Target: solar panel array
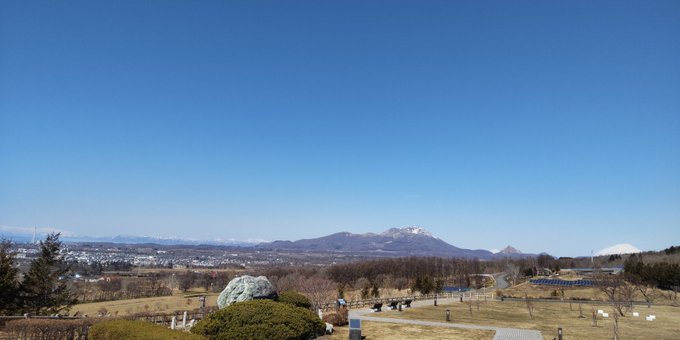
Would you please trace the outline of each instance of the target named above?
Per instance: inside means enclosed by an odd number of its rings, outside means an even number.
[[[466,292],[472,289],[465,287],[446,286],[445,285],[442,289],[443,292],[451,293],[454,292]]]
[[[570,281],[559,279],[532,279],[529,283],[540,285],[549,285],[569,287],[578,286],[593,286],[594,282],[591,280],[576,280]]]

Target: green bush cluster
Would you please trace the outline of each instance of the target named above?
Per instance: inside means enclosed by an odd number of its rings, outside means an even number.
[[[172,330],[162,326],[143,321],[117,320],[98,322],[89,329],[89,338],[95,340],[116,340],[120,339],[145,340],[200,340],[205,338],[198,335],[176,330]]]
[[[325,326],[318,316],[308,309],[270,300],[253,300],[233,304],[219,311],[210,314],[192,328],[191,332],[214,339],[268,339],[307,339],[322,335],[325,331]]]
[[[285,292],[281,292],[278,297],[277,301],[280,302],[287,303],[293,305],[297,307],[307,308],[307,309],[311,308],[311,303],[307,297],[297,292],[293,291],[287,291]]]

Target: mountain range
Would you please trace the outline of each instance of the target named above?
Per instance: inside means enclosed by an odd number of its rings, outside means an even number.
[[[33,242],[33,237],[37,241],[43,240],[48,233],[61,232],[60,240],[67,243],[99,242],[104,243],[138,244],[177,245],[201,245],[224,246],[239,246],[246,247],[255,245],[266,241],[259,239],[241,241],[233,239],[215,239],[211,240],[199,239],[191,239],[172,237],[146,236],[119,235],[115,236],[102,236],[74,235],[65,231],[47,228],[34,229],[32,228],[14,227],[0,226],[0,239],[7,239],[14,242],[27,243]]]
[[[495,254],[485,249],[465,249],[454,246],[434,236],[423,228],[417,227],[408,227],[406,228],[392,228],[378,234],[374,233],[355,234],[347,232],[342,232],[312,239],[305,239],[294,241],[276,241],[269,243],[262,243],[256,246],[261,249],[275,251],[320,252],[346,253],[377,256],[435,256],[469,258],[488,259],[508,257],[525,257],[536,256],[531,254],[524,254],[511,247],[505,248],[515,250]]]
[[[532,254],[525,254],[513,247],[509,246],[500,251],[494,252],[482,249],[465,249],[454,246],[434,236],[424,228],[418,227],[407,227],[405,228],[391,228],[381,233],[369,233],[357,234],[346,232],[341,232],[316,238],[293,241],[280,240],[271,242],[265,242],[258,240],[239,241],[232,239],[201,240],[166,237],[142,236],[126,236],[120,235],[112,237],[77,236],[66,233],[62,234],[61,240],[68,243],[98,242],[107,243],[136,244],[180,245],[199,245],[253,247],[263,250],[296,252],[335,253],[344,253],[356,255],[384,257],[397,256],[433,256],[486,259],[505,258],[505,257],[518,258],[536,256]],[[5,228],[0,228],[0,237],[9,239],[15,242],[31,242],[34,230],[27,228]],[[37,240],[44,239],[45,230],[35,235]]]

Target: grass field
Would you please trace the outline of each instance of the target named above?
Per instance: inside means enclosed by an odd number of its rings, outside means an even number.
[[[556,335],[557,328],[562,326],[565,339],[603,339],[612,338],[614,319],[598,317],[596,327],[592,326],[592,310],[602,309],[612,315],[612,309],[604,302],[598,305],[588,304],[581,304],[584,318],[579,318],[579,304],[575,302],[570,306],[568,302],[534,302],[534,319],[530,319],[525,302],[512,301],[482,301],[479,305],[479,312],[474,302],[471,317],[467,304],[458,302],[437,306],[431,306],[405,309],[402,313],[386,310],[379,316],[444,322],[445,310],[450,309],[452,322],[471,324],[540,330],[546,339],[553,339]],[[636,306],[634,310],[640,313],[640,317],[633,317],[632,312],[619,319],[619,336],[623,339],[680,339],[680,308],[666,305],[658,305],[650,307]],[[193,310],[199,306],[198,292],[183,293],[176,291],[173,296],[102,302],[74,305],[70,314],[77,312],[94,316],[104,307],[111,314],[120,316],[142,312],[171,312],[177,310]],[[422,339],[492,339],[494,331],[487,331],[422,326],[377,322],[363,322],[363,333],[369,339],[401,338]],[[530,297],[547,297],[556,288],[523,284],[504,291],[522,297],[526,291]],[[565,289],[565,297],[598,298],[599,292],[593,288]],[[327,339],[345,339],[349,336],[347,327],[337,327],[337,333]],[[206,306],[215,306],[218,293],[207,293]],[[408,292],[394,290],[387,295],[403,296]],[[656,321],[646,321],[644,317],[649,314],[657,315]]]
[[[545,303],[534,302],[534,319],[530,319],[526,304],[522,302],[509,302],[491,301],[486,303],[480,302],[480,310],[473,304],[472,318],[469,312],[469,306],[465,303],[458,302],[446,305],[421,307],[408,309],[403,312],[388,311],[379,316],[388,317],[436,321],[444,321],[446,308],[450,310],[453,322],[460,323],[540,330],[546,339],[552,339],[556,336],[558,327],[562,327],[565,339],[603,339],[612,338],[614,321],[612,317],[613,309],[605,304],[599,305],[582,304],[584,318],[579,318],[579,309],[578,304],[574,303],[571,310],[568,303],[551,302]],[[631,313],[619,319],[619,335],[621,339],[680,339],[680,308],[669,306],[654,306],[650,308],[637,306],[634,310],[640,313],[640,317],[633,317]],[[596,327],[592,326],[592,309],[601,309],[610,314],[609,318],[598,317]],[[654,321],[646,321],[644,317],[649,314],[654,314],[658,318]]]
[[[492,339],[495,333],[495,331],[457,329],[453,328],[433,327],[378,322],[362,321],[362,335],[366,336],[366,340],[375,339],[408,339],[431,340],[448,339],[483,340]],[[348,326],[336,327],[333,335],[324,337],[323,339],[348,339],[349,331]]]
[[[175,295],[170,296],[145,298],[99,302],[89,303],[74,305],[71,310],[71,314],[78,312],[92,316],[96,316],[101,309],[105,308],[110,314],[122,316],[142,312],[171,312],[177,310],[192,310],[199,307],[199,299],[195,293],[189,292],[185,294],[176,292]],[[215,306],[219,294],[215,293],[206,293],[206,307]]]
[[[504,295],[523,298],[526,294],[531,298],[556,298],[550,295],[554,292],[561,296],[561,287],[545,285],[535,285],[528,282],[524,282],[513,287],[501,290]],[[597,288],[593,287],[563,287],[565,299],[583,299],[606,300],[606,296]],[[658,289],[654,289],[652,293],[654,304],[670,304],[674,301],[669,300],[664,292]],[[632,298],[636,301],[644,301],[644,297],[637,290]]]
[[[517,285],[510,288],[504,289],[501,291],[507,296],[524,297],[526,292],[530,298],[551,298],[551,293],[555,291],[560,292],[560,287],[544,285],[536,285],[526,282]],[[597,288],[589,287],[565,287],[563,289],[565,298],[570,299],[574,298],[581,299],[604,299],[605,297]]]

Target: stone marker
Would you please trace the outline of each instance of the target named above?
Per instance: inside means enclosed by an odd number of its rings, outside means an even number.
[[[349,339],[352,340],[361,340],[362,338],[361,325],[361,320],[359,319],[350,319],[349,322]]]
[[[609,314],[607,313],[602,313],[602,315],[604,318],[608,318],[609,316]]]
[[[218,309],[221,309],[232,304],[232,303],[257,299],[272,298],[276,298],[277,294],[273,287],[266,277],[262,276],[256,277],[246,275],[232,279],[219,296],[217,300]]]
[[[637,312],[633,312],[633,316],[635,317],[639,317],[639,313]]]

